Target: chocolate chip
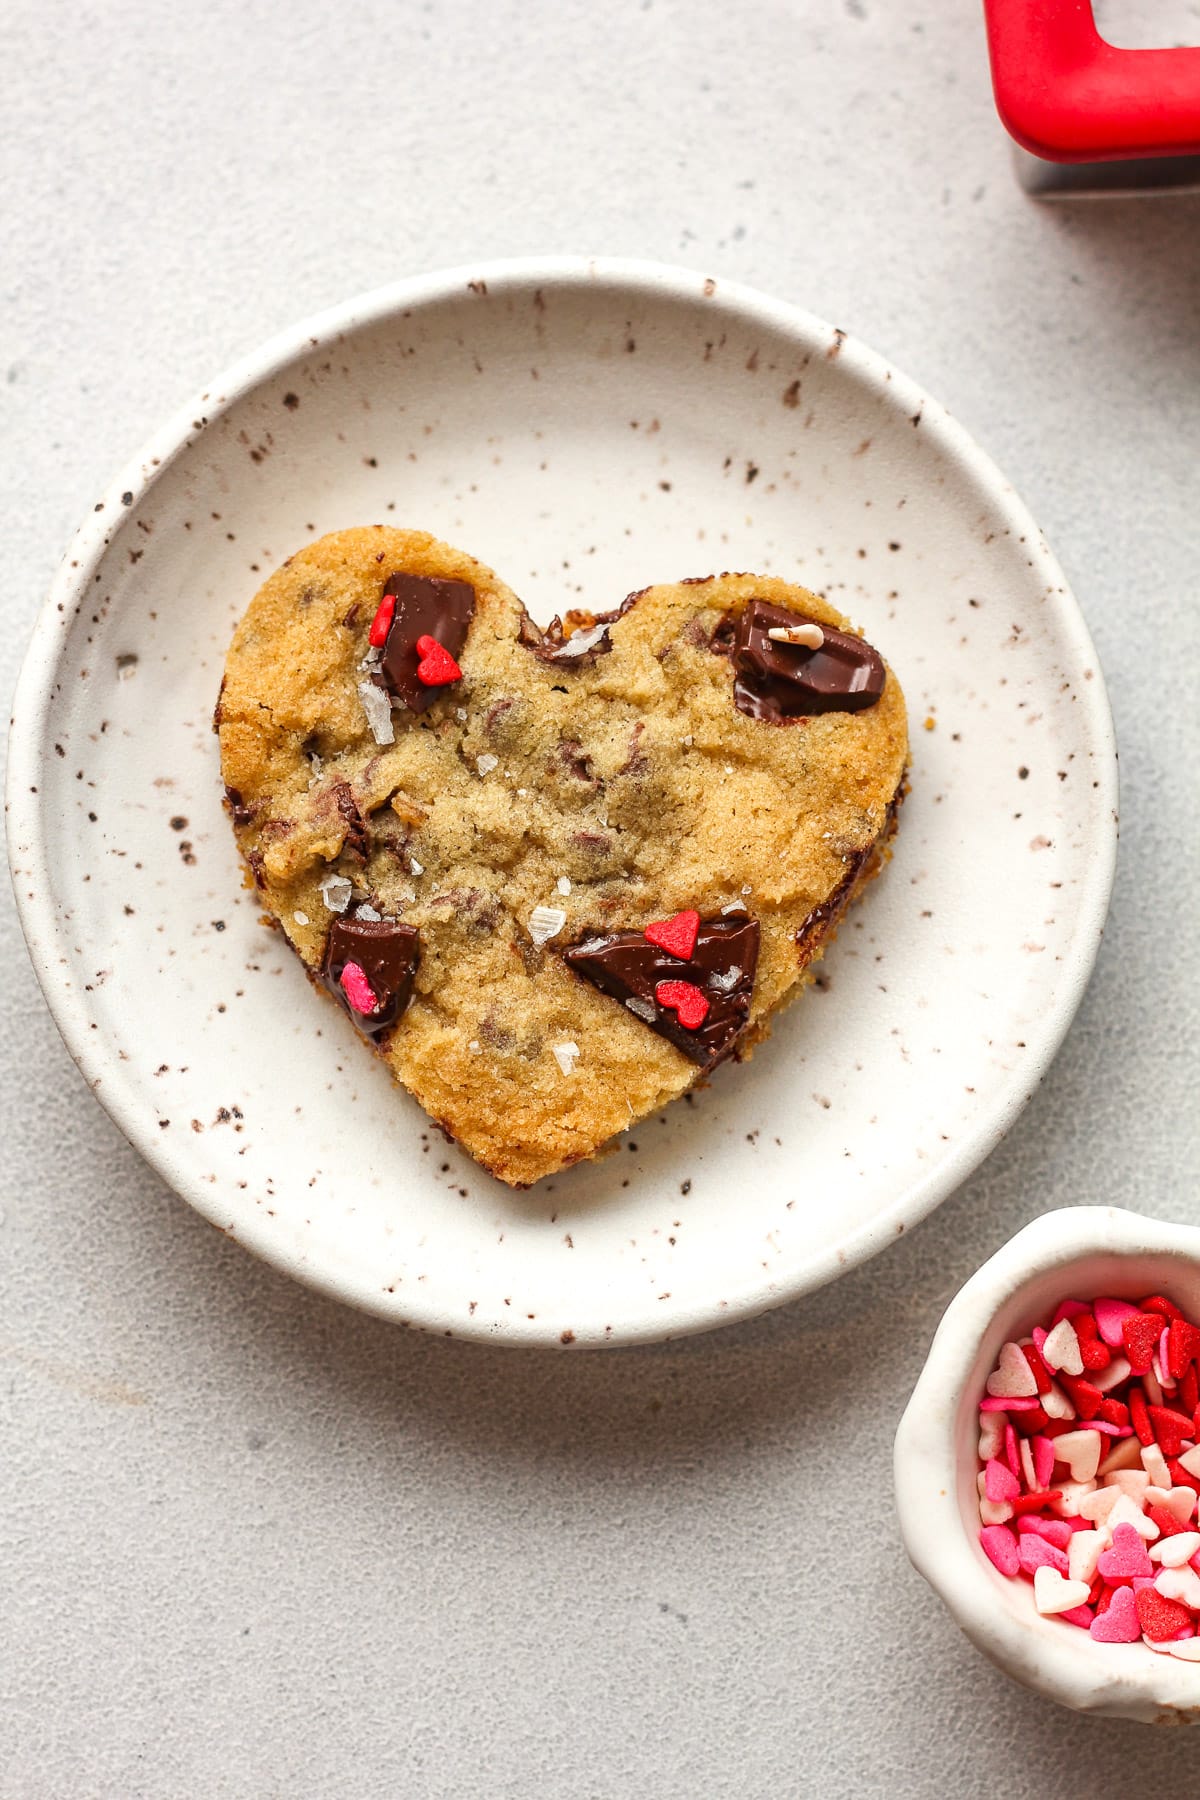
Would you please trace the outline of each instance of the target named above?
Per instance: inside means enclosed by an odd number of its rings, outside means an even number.
[[[420,957],[419,933],[413,928],[387,918],[373,921],[349,917],[334,919],[329,930],[320,971],[321,980],[346,1007],[359,1029],[369,1037],[376,1037],[392,1027],[408,1005]],[[377,1001],[371,1014],[360,1014],[350,1005],[339,980],[348,963],[355,963],[362,971]]]
[[[832,711],[858,711],[875,704],[883,692],[887,672],[877,651],[862,639],[821,624],[824,641],[818,649],[770,640],[769,629],[815,621],[752,597],[735,623],[727,619],[714,635],[712,649],[730,654],[735,671],[734,700],[737,709],[748,717],[775,724]]]
[[[692,956],[685,961],[648,942],[641,932],[629,931],[589,935],[563,951],[564,961],[574,972],[617,1001],[637,1003],[630,1010],[704,1069],[712,1068],[733,1053],[748,1019],[759,945],[758,921],[743,918],[702,921]],[[684,979],[701,987],[710,1005],[703,1023],[694,1030],[681,1025],[674,1011],[658,1005],[654,993],[660,982]]]
[[[425,712],[444,692],[443,686],[426,686],[417,677],[417,639],[428,634],[456,660],[460,657],[476,608],[476,592],[467,582],[395,572],[383,586],[383,596],[394,596],[396,603],[381,660],[382,677],[389,691],[413,712]]]

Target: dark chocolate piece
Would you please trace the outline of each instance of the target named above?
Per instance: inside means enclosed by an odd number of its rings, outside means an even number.
[[[476,607],[475,589],[466,582],[442,578],[411,575],[398,572],[390,575],[381,592],[395,597],[395,610],[384,647],[380,666],[385,685],[393,696],[414,712],[423,712],[447,691],[445,686],[426,686],[417,678],[417,640],[426,634],[432,637],[457,661],[461,654]]]
[[[627,612],[639,596],[634,594],[627,597],[620,606],[607,612],[581,614],[590,622],[566,628],[562,619],[556,615],[543,633],[527,615],[521,622],[518,640],[547,665],[559,668],[580,668],[593,665],[600,656],[610,653],[613,646],[608,628]]]
[[[630,1011],[706,1070],[715,1066],[731,1054],[747,1023],[759,947],[759,925],[752,918],[732,916],[701,922],[693,957],[685,961],[647,941],[641,932],[631,931],[592,935],[563,951],[564,961],[577,974],[608,995],[624,1003],[635,1002]],[[674,1011],[658,1005],[654,993],[659,982],[683,979],[699,987],[711,1004],[704,1022],[693,1031],[681,1025]]]
[[[341,851],[356,861],[365,864],[371,848],[371,831],[355,800],[351,786],[345,781],[334,785],[331,791],[338,813],[348,828]]]
[[[371,1038],[391,1028],[409,1003],[420,954],[419,933],[414,928],[386,919],[373,921],[352,917],[337,917],[330,926],[320,971],[321,980],[340,1001],[363,1033]],[[355,963],[362,969],[378,1003],[370,1015],[361,1014],[351,1007],[340,984],[341,974],[348,963]]]
[[[730,654],[735,671],[734,700],[739,711],[752,718],[775,723],[832,711],[859,711],[877,703],[883,691],[887,672],[877,651],[863,640],[754,597],[746,603],[731,638],[729,628],[717,631],[712,648]],[[820,649],[773,641],[767,635],[771,628],[796,626],[805,623],[818,623],[825,637]]]

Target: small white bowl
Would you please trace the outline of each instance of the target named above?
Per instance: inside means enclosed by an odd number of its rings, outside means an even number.
[[[1054,1211],[1034,1221],[1006,1244],[960,1289],[941,1321],[919,1381],[899,1426],[895,1446],[895,1485],[902,1538],[909,1557],[974,1644],[1015,1680],[1075,1710],[1158,1723],[1190,1723],[1200,1719],[1200,1667],[1143,1646],[1095,1643],[1085,1631],[1036,1613],[1029,1584],[1004,1578],[992,1567],[979,1544],[977,1473],[978,1404],[1003,1343],[1024,1336],[1065,1298],[1107,1295],[1134,1300],[1161,1291],[1195,1316],[1200,1314],[1200,1229],[1156,1221],[1117,1208],[1085,1207]]]

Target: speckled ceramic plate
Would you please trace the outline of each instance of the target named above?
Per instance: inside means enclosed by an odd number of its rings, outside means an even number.
[[[1112,879],[1116,794],[1112,729],[1096,657],[1062,574],[1012,490],[945,412],[876,354],[800,310],[686,271],[561,259],[422,277],[338,309],[271,344],[200,397],[101,500],[71,547],[37,627],[17,697],[9,782],[11,867],[33,960],[62,1033],[96,1095],[162,1176],[216,1225],[299,1278],[399,1321],[452,1334],[574,1346],[655,1339],[742,1317],[820,1284],[894,1240],[962,1181],[1013,1122],[1061,1041],[1093,963]],[[567,603],[606,608],[637,586],[727,568],[775,572],[826,592],[856,619],[901,673],[912,712],[914,769],[893,865],[842,930],[817,987],[789,1011],[751,1064],[721,1068],[709,1089],[638,1127],[612,1154],[518,1194],[493,1181],[440,1135],[320,1000],[244,889],[221,795],[211,717],[230,629],[264,575],[311,535],[376,520],[429,528],[493,565],[543,620]]]

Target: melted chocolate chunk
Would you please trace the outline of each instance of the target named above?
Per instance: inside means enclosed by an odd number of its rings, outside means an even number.
[[[381,592],[395,597],[395,611],[382,654],[381,669],[384,682],[391,694],[413,712],[423,712],[448,690],[443,686],[426,686],[417,677],[418,654],[416,648],[418,637],[431,636],[458,661],[476,608],[476,590],[466,582],[435,577],[417,576],[398,572],[390,575]]]
[[[759,925],[754,919],[731,916],[701,923],[693,956],[687,962],[648,942],[641,932],[628,931],[590,936],[563,951],[564,961],[578,974],[606,994],[623,1003],[634,1002],[630,1010],[704,1069],[712,1068],[732,1053],[747,1023],[759,947]],[[659,1006],[654,996],[658,982],[684,979],[700,988],[710,1003],[705,1021],[694,1030],[682,1026],[673,1010]]]
[[[731,655],[735,673],[734,700],[739,711],[752,718],[775,723],[832,711],[859,711],[877,703],[883,691],[887,672],[877,651],[862,639],[820,624],[825,640],[819,649],[773,641],[767,635],[771,628],[818,622],[758,599],[749,600],[735,625],[730,620],[714,636],[712,649]]]
[[[225,796],[234,826],[241,828],[252,823],[262,803],[247,804],[239,790],[226,784],[225,789]]]
[[[372,921],[351,917],[335,918],[330,927],[320,971],[320,978],[342,1003],[360,1030],[371,1038],[391,1028],[404,1011],[410,999],[420,954],[419,933],[413,928],[391,920]],[[343,971],[350,962],[362,969],[378,1003],[368,1016],[357,1012],[349,1004],[339,981]]]
[[[371,847],[371,834],[370,829],[355,800],[349,782],[336,783],[331,790],[337,809],[347,828],[346,836],[342,848],[343,853],[361,863],[365,863]]]

